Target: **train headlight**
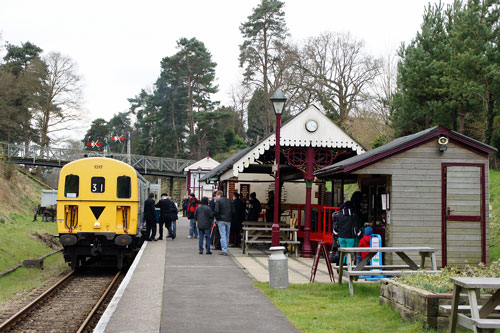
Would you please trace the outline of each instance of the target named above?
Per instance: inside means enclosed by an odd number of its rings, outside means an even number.
[[[94,229],[100,229],[101,227],[101,225],[99,221],[96,221],[94,224]]]

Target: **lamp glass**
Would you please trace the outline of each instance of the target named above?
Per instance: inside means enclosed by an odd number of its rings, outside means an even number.
[[[273,106],[275,114],[282,114],[285,102],[283,101],[273,101]]]

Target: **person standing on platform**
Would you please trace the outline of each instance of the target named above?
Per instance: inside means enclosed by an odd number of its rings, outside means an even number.
[[[181,216],[186,217],[187,217],[187,210],[189,202],[187,195],[186,197],[185,195],[182,201],[182,205],[183,215]]]
[[[187,238],[191,239],[192,238],[197,238],[198,236],[198,231],[196,225],[196,221],[194,215],[196,209],[198,205],[198,201],[196,198],[194,193],[191,193],[190,195],[187,212],[187,216],[190,221],[189,235]]]
[[[229,199],[224,196],[222,191],[217,191],[214,212],[217,222],[221,239],[221,247],[222,251],[219,255],[227,255],[227,249],[229,238],[232,218],[233,212],[233,207]]]
[[[214,249],[219,250],[221,250],[220,235],[217,223],[214,218],[214,222],[211,233],[211,238],[213,242]],[[210,201],[209,206],[212,211],[214,211],[215,207],[216,196],[216,192],[213,192],[212,197]]]
[[[208,198],[204,196],[201,200],[201,205],[196,209],[195,214],[195,218],[198,222],[199,240],[199,254],[203,254],[203,241],[205,237],[205,244],[206,254],[209,255],[213,253],[210,250],[211,243],[211,239],[210,235],[211,229],[213,222],[214,216],[213,212],[208,205]]]
[[[361,230],[358,226],[359,217],[357,212],[353,210],[353,206],[351,201],[347,201],[344,203],[344,207],[335,214],[334,230],[334,234],[338,236],[339,240],[339,247],[355,247],[355,238],[361,235]]]
[[[144,218],[146,222],[146,239],[144,240],[151,241],[156,241],[156,219],[154,193],[150,193],[149,198],[145,201],[144,210]]]
[[[258,221],[259,215],[261,213],[262,209],[260,201],[256,198],[256,194],[257,193],[254,192],[250,193],[250,199],[248,205],[248,212],[246,218],[247,221]]]
[[[166,193],[161,194],[162,200],[161,198],[156,205],[157,208],[160,208],[159,229],[159,240],[163,240],[163,225],[167,228],[169,233],[172,234],[172,239],[175,239],[175,235],[171,228],[171,221],[172,223],[171,215],[172,207],[173,203],[169,200]]]
[[[369,226],[367,226],[364,231],[364,236],[361,238],[359,242],[358,247],[371,247],[371,236],[373,233],[373,228]],[[357,254],[357,261],[358,263],[367,256],[369,252],[362,252]]]
[[[234,191],[233,196],[233,200],[232,202],[234,214],[232,217],[231,230],[232,235],[233,233],[233,247],[240,247],[241,237],[242,224],[245,218],[245,204],[240,198],[240,194]]]
[[[171,234],[169,231],[168,237],[170,237],[174,238],[176,237],[172,235],[176,235],[176,223],[178,219],[178,210],[177,203],[173,201],[171,197],[169,195],[168,198],[172,203],[171,210],[172,229],[173,233]]]
[[[266,222],[274,222],[274,191],[269,191],[268,194],[268,199],[266,207],[266,212],[265,214],[266,218]]]

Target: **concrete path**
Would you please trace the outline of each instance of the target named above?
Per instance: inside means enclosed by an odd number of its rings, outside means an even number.
[[[180,218],[177,224],[177,236],[176,240],[167,239],[161,325],[161,332],[297,332],[297,330],[279,310],[257,289],[253,287],[253,282],[237,264],[233,261],[232,257],[219,255],[220,251],[213,250],[213,255],[198,255],[198,239],[186,239],[188,232],[188,222],[186,218]]]

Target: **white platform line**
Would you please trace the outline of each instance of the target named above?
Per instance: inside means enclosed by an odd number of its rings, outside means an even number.
[[[127,286],[130,281],[146,247],[149,242],[145,241],[143,244],[132,265],[129,269],[126,275],[105,311],[101,317],[98,323],[93,332],[101,333],[105,332],[106,327],[114,312]]]

